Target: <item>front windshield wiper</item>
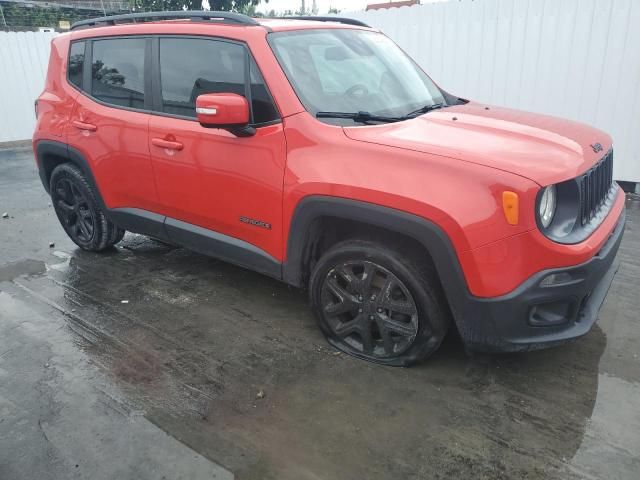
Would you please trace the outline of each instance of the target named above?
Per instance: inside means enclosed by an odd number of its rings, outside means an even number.
[[[350,119],[355,122],[362,123],[373,121],[389,123],[392,122],[397,122],[413,118],[421,114],[434,110],[442,108],[446,106],[444,103],[437,103],[424,106],[418,109],[400,117],[376,115],[366,111],[352,112],[337,112],[321,111],[316,113],[316,118],[333,118]]]
[[[434,104],[426,105],[405,115],[404,114],[404,118],[412,118],[419,115],[430,112],[430,111],[442,108],[446,106],[444,103],[438,103]]]
[[[321,111],[316,113],[316,118],[334,118],[349,119],[359,123],[364,123],[372,121],[377,122],[383,122],[387,123],[400,121],[405,119],[405,117],[392,117],[376,115],[366,111],[352,112],[337,112]]]

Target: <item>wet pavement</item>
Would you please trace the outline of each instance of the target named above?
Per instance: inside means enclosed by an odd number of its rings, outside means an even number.
[[[38,178],[30,150],[0,150],[0,211],[10,215],[0,222],[0,479],[231,479],[453,479],[639,479],[640,468],[640,199],[627,199],[628,224],[619,256],[622,264],[594,329],[586,337],[563,347],[524,354],[467,358],[459,339],[452,334],[429,362],[407,370],[376,366],[339,354],[327,346],[313,322],[304,293],[252,272],[131,234],[114,250],[99,255],[80,251],[63,233]]]

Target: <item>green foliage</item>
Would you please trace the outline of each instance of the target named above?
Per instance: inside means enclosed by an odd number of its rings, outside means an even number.
[[[29,7],[13,3],[12,4],[1,2],[5,20],[8,27],[58,27],[60,21],[68,21],[72,23],[81,19],[90,18],[103,15],[101,11],[81,10],[66,8],[62,8],[53,6],[49,7],[29,6]]]
[[[60,21],[67,21],[71,23],[84,19],[103,16],[102,10],[81,10],[69,8],[63,8],[52,5],[45,7],[21,5],[14,3],[1,2],[5,20],[8,27],[58,27]],[[202,10],[202,0],[130,0],[128,10],[107,13],[116,14],[126,13],[129,11],[138,12],[155,11]],[[261,0],[209,0],[210,10],[235,11],[253,16],[260,16],[254,8],[261,3]],[[0,19],[0,28],[3,27]],[[263,0],[266,4],[268,0]]]
[[[202,10],[202,0],[131,0],[132,9],[136,11],[167,11],[190,10]],[[255,6],[261,3],[261,0],[209,0],[209,5],[211,10],[220,11],[235,11],[248,14],[255,14]]]

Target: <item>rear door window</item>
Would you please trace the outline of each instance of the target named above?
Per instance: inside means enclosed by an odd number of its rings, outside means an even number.
[[[109,39],[93,41],[92,62],[92,76],[91,95],[96,98],[106,103],[114,105],[140,109],[144,109],[144,77],[145,39],[120,38],[122,39]]]

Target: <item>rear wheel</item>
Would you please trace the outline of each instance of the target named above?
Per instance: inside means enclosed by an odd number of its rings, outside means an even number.
[[[352,240],[337,244],[324,254],[314,268],[310,281],[310,292],[312,307],[322,331],[333,346],[347,353],[372,362],[398,366],[407,366],[424,359],[438,348],[446,333],[449,323],[441,295],[436,287],[433,272],[391,249],[373,242]]]
[[[90,251],[101,251],[110,247],[122,240],[125,232],[108,220],[104,214],[90,185],[79,168],[71,164],[61,164],[54,169],[51,176],[50,187],[52,202],[57,216],[67,235],[82,249]]]

